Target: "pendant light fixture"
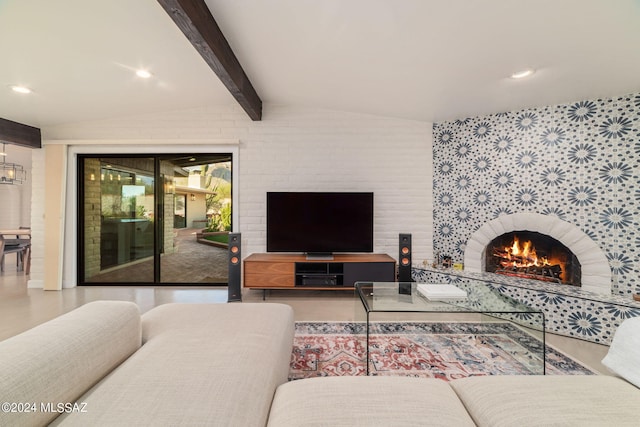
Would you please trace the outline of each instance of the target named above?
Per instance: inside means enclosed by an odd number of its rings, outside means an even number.
[[[6,143],[3,143],[3,149],[0,155],[0,184],[23,184],[26,180],[26,172],[22,165],[6,162],[7,153],[6,152]]]

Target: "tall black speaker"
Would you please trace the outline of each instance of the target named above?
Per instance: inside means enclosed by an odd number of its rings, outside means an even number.
[[[412,282],[411,273],[411,261],[412,257],[411,240],[411,234],[399,233],[399,253],[398,260],[399,264],[398,271],[398,282]]]
[[[228,250],[228,302],[242,301],[241,290],[241,233],[229,233]]]

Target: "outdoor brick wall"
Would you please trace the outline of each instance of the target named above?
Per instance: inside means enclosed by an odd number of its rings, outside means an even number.
[[[92,277],[100,271],[101,255],[101,183],[100,176],[101,172],[99,159],[87,159],[85,162],[85,173],[84,177],[85,191],[85,202],[84,206],[85,212],[85,277]],[[90,180],[92,174],[99,179]]]

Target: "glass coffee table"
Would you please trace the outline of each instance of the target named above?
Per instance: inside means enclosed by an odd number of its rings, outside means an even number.
[[[428,299],[418,290],[418,284],[414,282],[356,282],[355,289],[366,314],[366,373],[370,374],[370,335],[373,317],[382,317],[400,322],[426,317],[432,320],[444,315],[449,322],[465,321],[469,318],[477,319],[481,322],[509,322],[541,341],[542,345],[537,350],[533,368],[534,374],[545,374],[545,320],[543,312],[530,307],[512,298],[503,295],[484,281],[471,280],[467,283],[454,285],[466,292],[467,296],[463,298],[447,297]],[[422,289],[427,286],[435,284],[420,284]]]

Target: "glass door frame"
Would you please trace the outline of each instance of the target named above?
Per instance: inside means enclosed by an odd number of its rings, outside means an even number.
[[[169,155],[186,153],[199,154],[230,154],[232,165],[231,184],[233,205],[232,216],[233,232],[237,232],[239,226],[238,187],[238,177],[236,172],[239,167],[239,141],[228,145],[203,144],[183,145],[171,141],[172,146],[158,145],[130,145],[126,146],[105,144],[77,145],[69,147],[67,161],[67,190],[65,196],[65,209],[68,214],[64,216],[65,225],[63,249],[64,253],[63,266],[63,283],[72,281],[73,285],[107,285],[107,283],[84,283],[84,263],[83,256],[84,244],[82,240],[85,231],[80,229],[81,217],[84,213],[81,203],[82,197],[80,180],[84,178],[80,174],[82,159],[88,157],[154,157],[158,163]],[[156,276],[153,282],[140,282],[130,283],[131,286],[165,286],[185,285],[182,283],[163,283]],[[156,263],[160,262],[157,246],[159,242],[157,235],[154,244],[154,258]],[[162,184],[162,180],[156,180],[156,187]],[[160,275],[159,270],[156,265],[155,275]],[[111,283],[111,285],[128,285],[121,283]],[[154,233],[158,233],[157,226]]]

